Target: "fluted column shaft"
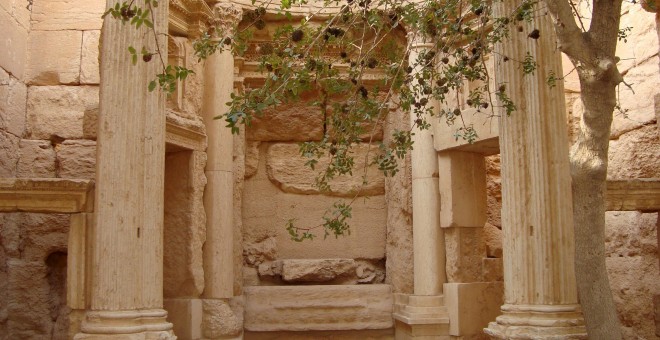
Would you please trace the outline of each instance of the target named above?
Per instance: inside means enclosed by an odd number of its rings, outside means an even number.
[[[443,285],[446,281],[445,264],[445,249],[443,232],[440,226],[440,205],[437,154],[433,145],[433,138],[431,130],[422,130],[414,127],[412,139],[414,143],[411,152],[412,176],[413,238],[414,260],[414,295],[442,295]],[[413,42],[409,58],[411,65],[417,59],[419,54],[433,47],[433,44]],[[416,115],[410,114],[411,126],[415,124]],[[438,108],[437,104],[431,99],[428,104]],[[416,67],[412,72],[420,72],[420,67]]]
[[[233,201],[234,182],[233,169],[233,136],[223,119],[213,119],[227,112],[228,108],[226,103],[230,101],[234,82],[234,58],[229,50],[217,51],[206,60],[204,74],[204,88],[203,117],[206,128],[208,143],[207,153],[208,159],[205,171],[208,180],[204,195],[204,204],[207,217],[207,237],[204,248],[205,289],[203,294],[205,298],[230,298],[234,296],[234,243],[233,230],[234,226],[233,213],[234,206]],[[215,4],[214,11],[216,15],[218,40],[222,44],[223,37],[237,26],[241,14],[240,9],[228,3]]]
[[[138,29],[109,17],[103,22],[100,73],[100,108],[98,125],[95,224],[90,240],[91,259],[90,272],[90,306],[77,338],[91,338],[115,336],[123,339],[125,334],[134,334],[131,338],[140,339],[155,333],[166,339],[170,337],[172,324],[165,322],[166,313],[163,309],[163,235],[165,124],[165,94],[161,91],[148,92],[148,84],[162,69],[157,56],[150,62],[139,61],[134,67],[128,54],[129,45],[139,50],[144,46],[150,51],[157,51],[153,36],[145,26]],[[168,4],[165,0],[154,11],[154,22],[157,33],[167,32]],[[160,42],[160,52],[167,57],[167,45],[164,37]],[[145,8],[144,0],[137,0],[134,5]],[[107,7],[113,7],[118,0],[108,0]]]
[[[502,215],[504,254],[505,304],[502,308],[503,315],[485,331],[493,336],[500,338],[578,338],[586,336],[578,303],[574,269],[574,244],[567,130],[563,84],[560,80],[552,87],[546,81],[551,71],[558,77],[562,76],[561,55],[556,48],[552,23],[548,15],[535,15],[531,22],[517,22],[524,28],[522,33],[513,28],[509,38],[496,48],[496,81],[498,87],[504,86],[517,108],[509,117],[503,111],[500,121],[500,143],[502,171]],[[494,4],[494,17],[509,15],[518,7],[520,1],[506,0]],[[537,69],[531,74],[524,75],[520,64],[512,61],[524,61],[527,52],[537,62]],[[527,36],[536,29],[541,34],[539,39]],[[504,61],[505,55],[510,61]]]

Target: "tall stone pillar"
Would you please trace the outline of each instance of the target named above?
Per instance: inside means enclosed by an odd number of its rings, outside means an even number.
[[[412,176],[413,236],[414,262],[414,295],[397,295],[397,306],[394,316],[396,323],[396,339],[442,339],[448,336],[449,321],[443,298],[443,285],[446,281],[445,266],[445,248],[443,231],[440,227],[440,197],[439,192],[437,155],[434,149],[432,131],[413,128],[414,134],[412,138],[414,145],[411,154]],[[417,59],[420,53],[433,47],[433,43],[413,42],[409,59],[411,64]],[[410,118],[412,126],[417,118],[412,112]],[[433,105],[436,110],[440,106],[433,101],[429,101],[429,105]],[[419,72],[418,68],[412,72]]]
[[[503,113],[500,119],[500,142],[502,173],[502,213],[504,260],[505,303],[501,308],[502,314],[484,330],[494,338],[509,339],[565,339],[586,338],[584,322],[578,301],[574,269],[574,236],[572,216],[571,181],[569,169],[567,129],[563,85],[560,80],[553,88],[547,84],[547,76],[552,71],[558,76],[562,74],[560,53],[556,48],[553,28],[548,15],[537,15],[529,23],[522,21],[523,33],[512,31],[510,37],[497,47],[496,76],[497,86],[506,85],[506,92],[518,109],[508,117]],[[528,51],[537,63],[537,68],[533,74],[524,75],[519,64],[503,60],[504,56],[512,60],[523,61]],[[494,16],[503,16],[514,12],[520,1],[506,0],[494,4]],[[537,28],[541,37],[535,40],[527,35]]]
[[[156,51],[155,42],[145,27],[137,29],[109,17],[103,22],[100,73],[100,106],[98,130],[95,212],[95,224],[89,237],[90,257],[89,275],[90,295],[85,319],[75,339],[173,339],[172,324],[165,321],[167,314],[163,307],[163,225],[165,130],[165,94],[161,91],[148,92],[148,84],[162,69],[157,57],[150,63],[141,62],[134,66],[127,52],[129,45],[139,49],[144,46],[151,51]],[[158,33],[167,33],[168,2],[164,0],[154,12],[154,25]],[[161,52],[167,57],[167,45],[164,36],[159,42]],[[112,8],[119,0],[107,0],[107,6]],[[136,0],[135,5],[145,8],[144,0]]]
[[[205,65],[203,114],[208,140],[206,174],[208,182],[204,194],[204,204],[207,215],[207,237],[204,249],[205,290],[203,296],[207,298],[230,298],[234,296],[234,274],[233,199],[234,184],[233,167],[233,135],[223,120],[213,119],[227,112],[227,102],[231,101],[234,83],[234,59],[230,50],[216,52],[207,59]],[[241,10],[233,5],[226,3],[217,3],[214,8],[217,22],[217,33],[226,34],[235,28],[241,17]],[[218,36],[218,41],[222,40],[223,36]]]

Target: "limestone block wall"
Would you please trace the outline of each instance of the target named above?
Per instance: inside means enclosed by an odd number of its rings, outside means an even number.
[[[263,118],[256,119],[246,132],[245,173],[242,202],[243,228],[243,254],[246,285],[257,285],[314,283],[318,284],[335,283],[383,283],[385,276],[387,210],[385,192],[385,178],[373,166],[367,169],[368,183],[363,188],[361,175],[365,165],[365,157],[376,148],[365,143],[355,148],[356,177],[343,176],[332,181],[330,192],[322,193],[313,185],[318,172],[305,166],[305,159],[299,155],[299,141],[321,140],[323,133],[323,119],[321,112],[304,104],[296,104],[267,113]],[[333,235],[324,240],[322,227],[314,232],[319,237],[313,241],[293,242],[285,228],[288,219],[295,219],[296,226],[312,227],[320,224],[324,213],[339,199],[350,200],[359,190],[360,196],[354,204],[350,235],[336,239]],[[323,160],[316,168],[322,170]]]
[[[0,2],[0,30],[3,36],[3,45],[0,49],[0,177],[93,179],[95,171],[95,141],[84,134],[84,122],[87,116],[98,107],[98,40],[105,1],[82,1],[80,5],[59,1],[36,1],[30,6],[26,1],[10,0]],[[66,303],[67,243],[70,221],[70,215],[26,213],[4,213],[0,218],[0,281],[3,285],[0,306],[0,334],[9,338],[34,339],[69,339],[69,309]]]

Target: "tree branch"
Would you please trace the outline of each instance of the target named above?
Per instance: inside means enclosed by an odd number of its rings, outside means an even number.
[[[569,56],[573,61],[584,63],[589,62],[589,56],[593,50],[585,37],[586,33],[581,30],[577,24],[571,7],[568,0],[546,0],[545,2],[549,12],[555,24],[555,29],[558,41],[558,48]]]

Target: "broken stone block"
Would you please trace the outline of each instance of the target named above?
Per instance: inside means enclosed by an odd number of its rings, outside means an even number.
[[[277,242],[275,237],[269,237],[259,242],[245,244],[243,251],[244,260],[247,264],[252,265],[258,265],[265,261],[270,260],[274,260],[277,256]]]
[[[324,282],[333,280],[339,277],[353,273],[356,266],[354,259],[289,259],[287,260],[282,260],[282,279],[287,282]]]
[[[378,266],[368,261],[356,261],[357,265],[356,270],[357,282],[362,284],[373,283],[382,283],[385,278],[385,273],[384,268]]]
[[[272,261],[274,262],[269,262],[261,263],[258,268],[258,272],[259,276],[267,276],[271,277],[280,276],[282,273],[282,261]]]

